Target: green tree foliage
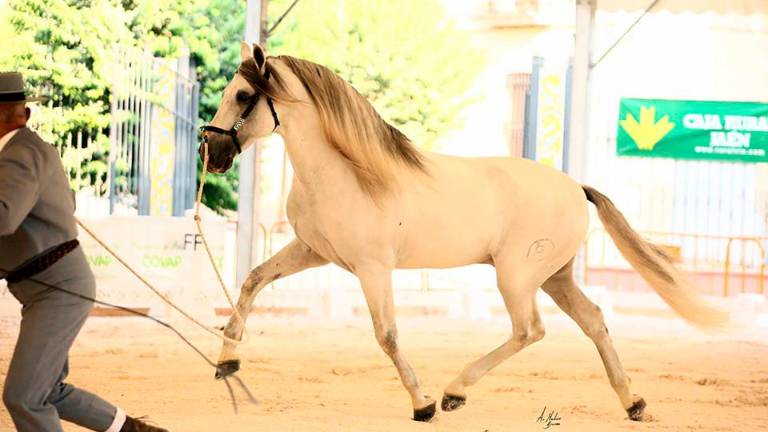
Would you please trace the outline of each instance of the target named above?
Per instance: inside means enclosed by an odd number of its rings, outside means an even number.
[[[286,54],[314,61],[331,68],[371,101],[381,115],[408,135],[416,145],[426,149],[432,149],[438,136],[453,128],[460,127],[458,123],[459,113],[471,100],[465,95],[482,67],[484,56],[470,45],[465,34],[453,26],[447,19],[438,0],[322,0],[300,0],[295,8],[269,39],[268,47],[271,54]],[[270,15],[274,20],[293,0],[270,1]]]
[[[112,25],[127,20],[127,15],[121,6],[103,1],[88,8],[81,8],[64,1],[36,0],[10,0],[0,13],[0,37],[4,42],[0,55],[0,67],[4,70],[17,70],[24,73],[29,86],[52,97],[51,105],[43,107],[35,119],[45,136],[67,150],[62,154],[71,171],[73,187],[79,188],[84,184],[104,185],[106,180],[108,139],[102,132],[110,123],[108,92],[109,51],[112,44],[123,43],[130,40],[131,34],[125,27]],[[73,142],[79,142],[71,135],[76,131],[85,131],[89,144],[87,149],[74,149]]]
[[[73,187],[96,186],[98,194],[105,193],[109,142],[107,134],[110,123],[110,90],[114,63],[112,46],[119,45],[146,50],[156,56],[173,58],[188,50],[195,63],[201,86],[200,119],[211,119],[220,101],[221,91],[233,74],[239,62],[239,42],[242,38],[244,21],[244,2],[237,0],[9,0],[0,10],[0,40],[4,41],[0,54],[0,70],[19,70],[24,73],[29,86],[52,97],[50,105],[41,107],[36,123],[45,135],[63,149],[63,156],[70,173]],[[230,179],[212,176],[205,192],[205,202],[215,208],[234,208],[236,204],[236,188],[226,184]],[[72,132],[86,131],[88,147],[83,149],[73,145]]]
[[[31,87],[52,97],[52,104],[41,108],[37,122],[46,135],[63,148],[65,161],[71,168],[72,183],[75,188],[93,186],[98,194],[105,192],[109,146],[110,100],[114,44],[145,49],[158,57],[176,57],[186,48],[195,62],[198,78],[201,83],[200,124],[210,120],[218,107],[222,91],[239,64],[239,43],[244,32],[245,2],[241,0],[8,0],[0,5],[0,40],[4,41],[0,55],[0,69],[23,71]],[[467,104],[466,91],[481,66],[482,57],[469,46],[464,35],[445,20],[438,0],[301,0],[269,40],[269,51],[274,54],[287,54],[312,60],[330,67],[353,85],[372,102],[383,116],[410,136],[417,145],[428,149],[433,147],[436,137],[457,125],[458,112]],[[219,210],[237,208],[237,165],[226,175],[208,177],[203,201],[210,207]],[[292,0],[271,0],[268,7],[272,22],[288,7]],[[74,131],[86,131],[89,147],[73,149],[71,135]]]

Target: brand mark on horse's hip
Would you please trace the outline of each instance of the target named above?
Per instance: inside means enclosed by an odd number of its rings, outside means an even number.
[[[553,251],[555,246],[553,241],[547,238],[543,238],[535,241],[529,246],[526,256],[528,259],[532,259],[538,261],[542,261]]]

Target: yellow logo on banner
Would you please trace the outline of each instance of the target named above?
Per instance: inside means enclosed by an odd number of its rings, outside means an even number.
[[[669,115],[664,115],[657,123],[655,119],[655,107],[650,107],[642,106],[640,110],[640,118],[639,123],[631,113],[627,113],[626,118],[619,123],[625,131],[634,141],[639,150],[651,151],[657,143],[675,127],[675,124],[669,121]]]

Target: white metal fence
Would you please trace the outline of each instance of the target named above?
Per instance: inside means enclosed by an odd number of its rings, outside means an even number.
[[[188,57],[171,60],[157,58],[148,53],[129,48],[115,47],[114,81],[112,88],[112,121],[110,133],[110,210],[113,214],[120,207],[134,210],[141,215],[148,215],[150,211],[152,187],[168,186],[162,183],[171,182],[173,191],[173,215],[183,215],[185,210],[193,207],[196,182],[196,153],[199,86]],[[168,173],[166,178],[153,181],[151,165],[161,143],[170,143],[174,159],[167,162],[173,165],[172,173]]]

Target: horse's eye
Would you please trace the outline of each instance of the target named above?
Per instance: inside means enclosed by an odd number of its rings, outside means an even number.
[[[238,91],[236,95],[236,99],[238,103],[246,103],[250,101],[252,97],[251,95],[244,91]]]

